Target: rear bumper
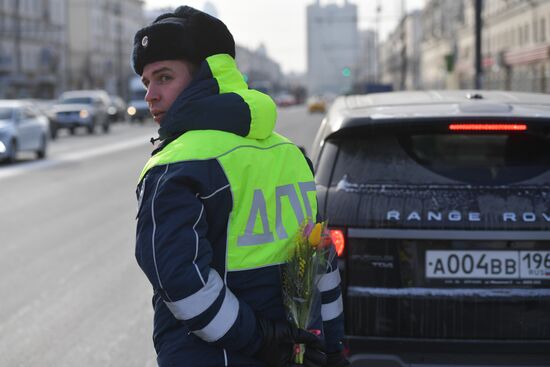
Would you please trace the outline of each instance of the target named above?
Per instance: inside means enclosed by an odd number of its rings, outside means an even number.
[[[468,340],[411,339],[356,337],[347,337],[346,342],[350,351],[350,361],[353,367],[373,366],[382,367],[424,367],[447,366],[451,367],[498,366],[516,367],[525,366],[550,366],[550,340],[536,340],[526,341],[510,340],[502,341]]]

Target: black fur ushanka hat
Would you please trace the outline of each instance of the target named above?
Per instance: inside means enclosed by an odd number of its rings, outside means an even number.
[[[224,53],[228,54],[235,58],[235,43],[232,35],[222,21],[203,12],[188,6],[180,6],[174,12],[161,15],[150,25],[139,30],[134,37],[134,42],[132,60],[134,70],[137,74],[142,75],[144,67],[150,63],[163,60],[177,60],[182,59],[198,65],[208,57],[215,54]]]

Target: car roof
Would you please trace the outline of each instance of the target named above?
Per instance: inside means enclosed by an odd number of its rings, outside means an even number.
[[[337,98],[328,113],[328,128],[325,132],[325,136],[342,129],[364,125],[374,125],[410,123],[414,121],[441,120],[447,122],[451,119],[462,119],[469,120],[477,118],[488,119],[492,118],[501,119],[519,118],[540,119],[550,119],[550,95],[538,93],[531,93],[500,91],[474,90],[431,90],[427,91],[411,91],[378,93],[363,95],[352,95]]]

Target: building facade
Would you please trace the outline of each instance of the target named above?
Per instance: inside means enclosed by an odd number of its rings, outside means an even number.
[[[364,30],[359,33],[359,52],[357,64],[355,66],[353,75],[355,75],[354,82],[360,86],[369,83],[374,83],[378,82],[379,55],[378,54],[378,37],[376,32],[372,30]]]
[[[65,88],[66,82],[65,74],[67,58],[67,35],[65,31],[67,23],[67,0],[0,0],[0,98],[52,98]]]
[[[110,93],[127,97],[129,81],[134,75],[131,65],[131,56],[135,32],[146,24],[142,0],[70,0],[69,5],[69,20],[67,29],[69,52],[68,85],[69,89],[105,89]]]
[[[421,88],[421,52],[423,28],[422,25],[422,12],[418,10],[405,15],[401,20],[395,29],[391,32],[386,40],[381,46],[381,83],[392,85],[394,90],[408,90]]]
[[[543,92],[550,92],[550,0],[484,0],[482,11],[482,88],[489,89]],[[422,44],[422,86],[426,89],[435,89],[473,88],[475,84],[475,12],[474,1],[442,1],[430,0],[423,11],[424,38]]]
[[[484,24],[482,49],[484,74],[483,81],[484,88],[522,91],[543,92],[550,92],[550,1],[544,0],[514,1],[494,0],[486,0],[483,12],[483,20]]]
[[[242,72],[250,87],[271,94],[277,93],[281,87],[283,80],[283,75],[281,69],[280,64],[275,61],[268,56],[267,51],[264,45],[260,45],[256,50],[249,49],[240,45],[236,45],[236,61],[240,71]]]
[[[469,34],[466,30],[464,35],[457,31],[464,29],[465,13],[465,4],[474,2],[472,1],[451,1],[429,0],[422,12],[422,38],[420,68],[420,73],[422,77],[421,87],[425,89],[438,89],[457,88],[457,83],[453,78],[452,71],[457,58],[458,47],[464,38],[473,37],[473,33]]]
[[[359,42],[357,10],[357,6],[345,0],[343,5],[332,4],[321,5],[319,0],[307,7],[307,59],[308,81],[308,91],[310,95],[316,95],[329,93],[340,94],[351,91],[354,77],[352,72],[358,58]]]

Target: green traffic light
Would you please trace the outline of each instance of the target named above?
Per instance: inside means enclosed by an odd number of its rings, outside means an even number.
[[[345,77],[349,77],[351,76],[351,72],[350,68],[346,67],[342,69],[342,75]]]

